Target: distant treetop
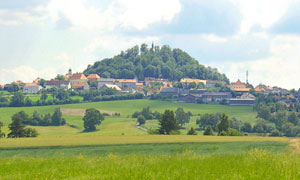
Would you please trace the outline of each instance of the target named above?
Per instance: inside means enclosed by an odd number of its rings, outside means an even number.
[[[229,80],[225,74],[220,74],[216,68],[206,67],[203,65],[199,64],[199,62],[181,49],[171,49],[169,46],[165,45],[161,47],[157,46],[153,46],[149,49],[146,43],[140,46],[136,46],[120,53],[112,58],[107,58],[100,61],[95,62],[94,65],[89,65],[87,69],[83,72],[87,76],[90,74],[97,74],[104,78],[130,79],[137,78],[142,81],[146,77],[165,78],[174,81],[178,81],[182,78],[192,78],[208,80],[215,80],[224,81],[229,84]]]

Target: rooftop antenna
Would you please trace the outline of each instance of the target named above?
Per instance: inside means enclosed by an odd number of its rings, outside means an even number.
[[[248,77],[249,74],[247,69],[246,74],[246,82],[247,86],[249,84]]]

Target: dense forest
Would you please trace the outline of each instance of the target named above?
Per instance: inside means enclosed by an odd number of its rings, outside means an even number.
[[[161,47],[152,45],[149,49],[146,43],[139,46],[135,46],[132,48],[122,52],[118,55],[112,58],[103,59],[103,60],[95,62],[94,65],[89,65],[87,69],[84,72],[85,76],[94,73],[95,73],[105,78],[109,78],[130,79],[137,78],[140,80],[144,80],[145,77],[165,78],[174,81],[179,80],[182,78],[194,78],[210,80],[217,80],[224,81],[229,83],[229,79],[223,74],[219,73],[216,68],[206,67],[193,58],[187,53],[180,49],[171,49],[169,46],[165,45]]]

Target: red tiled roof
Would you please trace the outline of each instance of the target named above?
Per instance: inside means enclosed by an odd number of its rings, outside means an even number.
[[[87,77],[82,73],[74,73],[76,74],[72,74],[70,78],[70,80],[78,80],[87,79]]]
[[[86,78],[89,79],[100,79],[101,77],[97,74],[91,74]]]
[[[79,83],[75,83],[71,86],[74,87],[83,87],[88,83],[86,82],[81,82]]]
[[[234,83],[230,83],[233,85],[245,85],[247,84],[243,83],[238,79],[238,81]]]

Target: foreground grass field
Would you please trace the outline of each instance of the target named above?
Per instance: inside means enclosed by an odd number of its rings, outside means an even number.
[[[197,154],[192,151],[187,151],[178,154],[152,155],[128,155],[122,156],[111,153],[106,156],[94,157],[88,157],[81,155],[70,157],[38,158],[1,158],[0,165],[0,177],[2,180],[25,179],[31,180],[36,179],[106,179],[122,179],[126,180],[131,179],[160,179],[158,180],[171,179],[185,180],[198,179],[239,180],[256,180],[260,179],[269,180],[285,180],[300,179],[299,167],[300,167],[299,155],[283,153],[272,153],[254,149],[254,150],[238,154],[202,155]]]

